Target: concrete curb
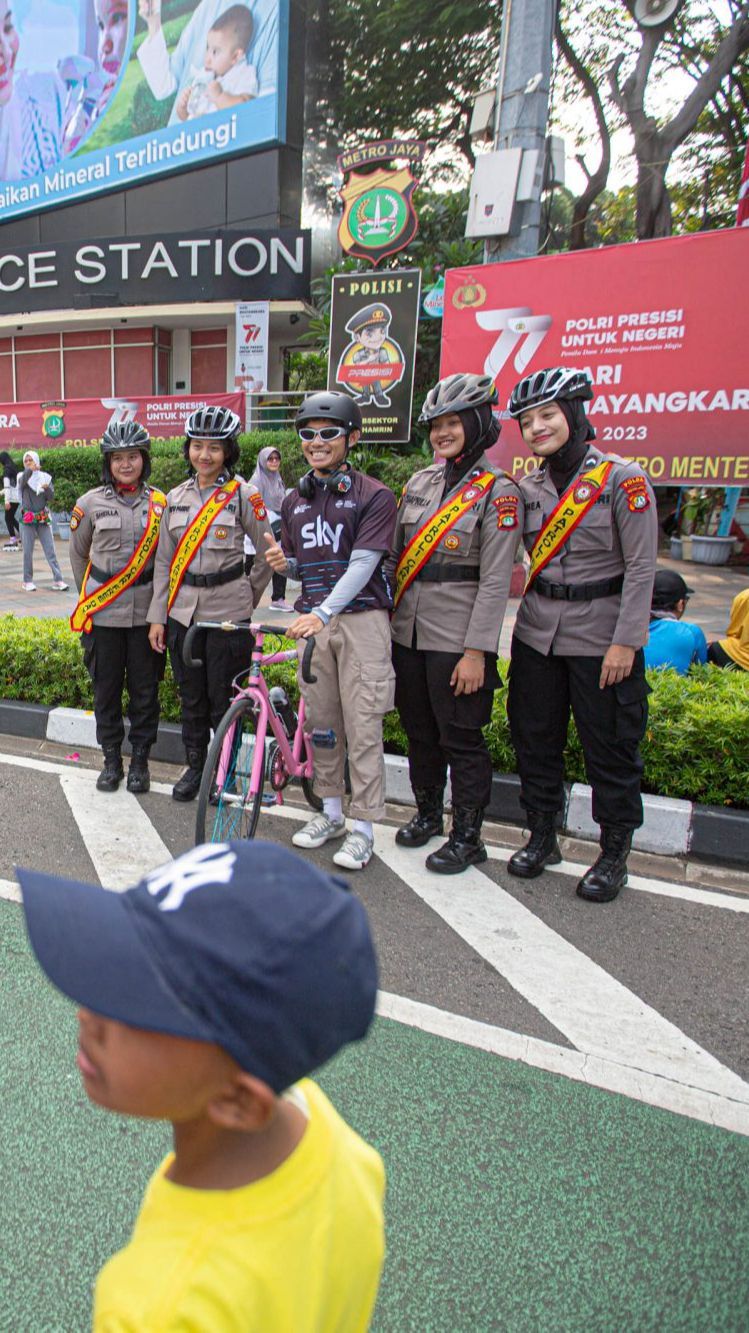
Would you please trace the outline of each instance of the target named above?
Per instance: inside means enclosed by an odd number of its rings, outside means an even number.
[[[749,811],[702,805],[687,801],[644,794],[644,823],[634,834],[633,848],[661,855],[692,856],[724,865],[745,868],[749,859]],[[53,708],[17,701],[0,700],[0,733],[49,741],[73,747],[97,748],[94,712],[65,708]],[[597,842],[599,830],[592,817],[590,787],[582,783],[565,787],[565,807],[560,816],[559,829],[569,836]],[[524,826],[525,814],[520,802],[520,782],[516,774],[494,773],[491,799],[487,814],[493,821]],[[408,776],[408,765],[405,757],[386,755],[386,800],[411,807],[414,803]],[[162,722],[152,756],[156,761],[184,764],[184,750],[179,726]],[[446,802],[451,797],[448,783]]]

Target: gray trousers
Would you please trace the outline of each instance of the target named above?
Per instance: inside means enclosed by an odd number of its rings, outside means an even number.
[[[56,556],[53,536],[50,524],[27,524],[22,522],[20,526],[21,530],[23,551],[23,583],[33,582],[33,554],[35,542],[38,539],[51,570],[55,581],[64,582],[62,572]]]

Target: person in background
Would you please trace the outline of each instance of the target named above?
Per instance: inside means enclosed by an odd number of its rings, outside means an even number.
[[[274,537],[280,541],[281,527],[281,506],[287,490],[280,474],[281,460],[280,452],[273,447],[266,447],[259,452],[256,466],[249,483],[255,486],[262,496],[268,515]],[[286,612],[293,612],[294,608],[285,598],[287,580],[283,574],[274,571],[272,576],[271,597],[271,609]],[[244,548],[247,554],[247,542]]]
[[[35,543],[38,539],[53,575],[53,589],[64,592],[69,586],[64,580],[56,554],[50,523],[49,503],[54,495],[54,486],[50,474],[41,471],[38,451],[28,450],[23,455],[23,469],[18,476],[18,484],[23,550],[23,591],[36,592],[36,585],[33,581],[33,552]]]
[[[130,745],[132,750],[126,789],[135,794],[147,793],[151,784],[147,759],[158,734],[159,710],[158,685],[164,673],[164,658],[150,647],[147,614],[151,597],[159,527],[166,503],[165,495],[147,484],[151,469],[150,435],[137,421],[110,422],[102,438],[102,484],[79,497],[71,517],[70,558],[80,600],[71,618],[71,628],[81,633],[85,664],[92,679],[97,738],[104,755],[104,767],[96,783],[98,791],[115,792],[124,776],[121,749],[125,734],[123,715],[123,691],[127,683]]]
[[[670,668],[685,676],[693,664],[704,664],[707,659],[707,643],[702,629],[695,623],[682,621],[688,600],[693,591],[676,571],[663,569],[656,572],[651,605],[651,616],[647,642],[644,648],[645,668]]]
[[[714,641],[709,644],[707,655],[707,661],[723,669],[749,671],[749,587],[741,592],[734,598],[726,637],[718,641]]]
[[[347,1045],[364,1038],[375,1013],[377,962],[366,912],[345,885],[282,847],[259,841],[197,846],[123,893],[19,868],[28,934],[39,963],[53,984],[78,1007],[78,1072],[88,1099],[104,1111],[172,1123],[174,1148],[152,1175],[129,1242],[103,1267],[95,1285],[93,1333],[182,1330],[211,1333],[367,1333],[375,1303],[384,1254],[383,1202],[385,1175],[380,1155],[345,1122],[309,1075]],[[131,1173],[125,1140],[115,1134],[122,1160],[113,1162],[123,1185]],[[86,1176],[85,1161],[70,1167]],[[56,1113],[47,1107],[51,1134]],[[124,1201],[109,1200],[120,1215]]]
[[[530,570],[512,639],[508,713],[521,783],[521,802],[527,812],[531,835],[527,845],[511,857],[507,868],[512,875],[530,879],[562,859],[554,827],[564,803],[564,756],[570,713],[574,716],[592,792],[592,816],[600,828],[601,855],[576,886],[577,896],[599,904],[614,899],[627,881],[627,860],[634,830],[643,823],[640,742],[646,730],[648,689],[642,648],[646,640],[657,553],[658,528],[654,493],[638,465],[598,449],[584,406],[594,395],[588,375],[572,367],[551,367],[525,376],[514,388],[507,406],[538,466],[519,482],[525,508],[523,540],[530,557]]]
[[[482,730],[490,720],[494,693],[500,682],[497,666],[498,644],[523,517],[522,503],[517,485],[487,459],[485,451],[496,442],[500,429],[492,411],[497,395],[491,376],[455,373],[428,390],[419,420],[427,428],[435,462],[411,478],[402,491],[389,569],[395,585],[395,606],[391,626],[396,683],[395,700],[408,740],[409,775],[418,813],[395,835],[398,845],[418,849],[443,832],[444,789],[449,765],[452,789],[453,820],[448,842],[425,858],[427,868],[437,874],[456,874],[488,858],[480,833],[484,812],[491,799],[492,762]]]
[[[9,551],[20,549],[19,526],[16,517],[19,501],[17,479],[19,470],[17,465],[7,451],[0,451],[0,461],[3,466],[3,481],[5,521],[9,539],[3,549]]]

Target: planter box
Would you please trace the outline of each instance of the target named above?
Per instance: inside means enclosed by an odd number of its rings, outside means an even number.
[[[733,539],[730,535],[726,537],[710,536],[702,536],[692,535],[692,558],[694,562],[712,565],[722,565],[726,563],[733,551]]]
[[[52,511],[50,515],[52,531],[54,536],[59,537],[61,540],[68,541],[70,537],[70,524],[71,514],[63,511],[58,512]]]
[[[678,560],[683,560],[683,543],[682,538],[672,537],[670,539],[670,553],[672,558]]]

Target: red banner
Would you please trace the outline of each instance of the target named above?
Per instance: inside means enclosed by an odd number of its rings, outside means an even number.
[[[515,476],[535,465],[505,409],[513,384],[532,371],[560,364],[589,372],[596,394],[588,409],[601,448],[637,460],[654,484],[746,485],[749,481],[749,373],[744,338],[749,236],[743,228],[447,271],[440,375],[461,371],[492,374],[498,389],[504,431],[491,456]]]
[[[737,226],[749,226],[749,141],[746,150],[742,176],[740,184],[737,209]]]
[[[208,405],[227,407],[238,414],[243,424],[245,419],[245,401],[242,392],[197,396],[63,399],[40,402],[24,402],[0,404],[0,448],[45,448],[70,445],[97,445],[109,422],[135,419],[146,427],[153,439],[175,438],[184,434],[184,424],[187,416],[197,408]]]

